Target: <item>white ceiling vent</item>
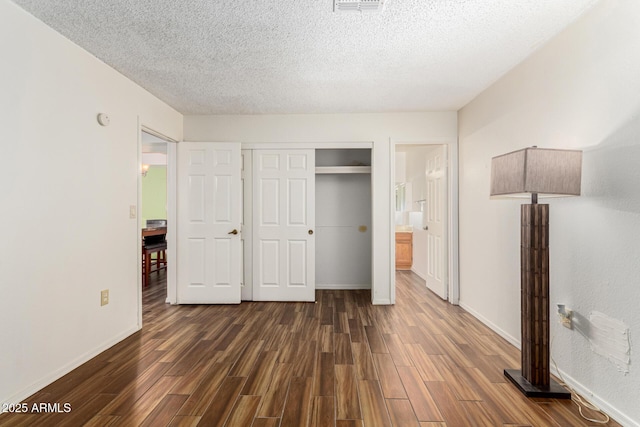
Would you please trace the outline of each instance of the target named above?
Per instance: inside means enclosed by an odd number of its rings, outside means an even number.
[[[385,0],[334,0],[334,12],[349,12],[353,11],[358,12],[372,12],[381,11],[383,8]]]

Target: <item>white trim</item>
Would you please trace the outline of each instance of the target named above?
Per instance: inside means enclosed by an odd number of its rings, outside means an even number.
[[[253,150],[241,149],[241,177],[243,198],[242,205],[241,239],[242,253],[242,274],[241,301],[253,301],[253,249],[252,245],[253,241]]]
[[[161,133],[150,128],[142,124],[141,126],[140,124],[140,130],[163,140],[166,142],[171,142],[175,143],[180,142]]]
[[[426,281],[426,276],[422,273],[419,272],[413,268],[413,266],[412,265],[411,271],[415,274],[421,278],[421,279]]]
[[[375,305],[393,305],[393,304],[389,298],[375,298],[372,300],[372,304]]]
[[[167,259],[167,293],[166,302],[170,304],[177,304],[177,224],[178,220],[177,215],[177,143],[169,142],[167,144],[167,222],[170,226],[167,229],[167,233],[166,237],[167,243],[167,249],[166,253]]]
[[[315,174],[371,174],[371,166],[315,166]]]
[[[134,327],[127,330],[99,346],[83,354],[69,363],[47,375],[24,389],[6,399],[5,402],[17,403],[23,401],[28,397],[41,390],[85,363],[140,330],[142,328]]]
[[[459,191],[458,183],[459,173],[458,140],[453,143],[448,144],[448,190],[449,194],[448,203],[448,225],[449,223],[448,237],[449,241],[448,248],[449,265],[448,278],[449,282],[448,295],[449,302],[454,305],[459,305],[459,297],[460,293],[459,280]]]
[[[619,410],[597,395],[560,369],[561,375],[565,383],[588,401],[594,404],[598,407],[612,419],[623,426],[636,427],[640,427],[640,423],[636,422],[632,418],[621,412]],[[559,376],[557,371],[554,366],[551,366],[551,370],[552,374]]]
[[[359,149],[371,149],[373,146],[373,142],[292,142],[274,142],[252,143],[242,143],[241,149]]]
[[[512,336],[492,322],[480,314],[476,311],[467,306],[462,302],[459,303],[460,307],[462,308],[496,333],[518,349],[519,351],[521,348],[521,341]]]
[[[395,142],[389,137],[389,151],[388,158],[390,163],[389,166],[389,177],[388,181],[389,185],[389,196],[390,200],[389,207],[390,229],[389,250],[390,254],[389,265],[389,273],[390,295],[391,303],[395,305],[396,297],[396,268],[395,261],[396,257],[395,244],[396,237],[395,236],[395,208],[396,204],[395,195],[395,176],[396,172],[395,167]]]
[[[167,249],[166,253],[167,259],[167,292],[166,303],[175,304],[177,300],[177,292],[176,288],[177,278],[177,249],[176,231],[177,225],[177,206],[176,202],[177,188],[176,174],[177,156],[177,145],[178,141],[152,129],[142,124],[138,115],[138,170],[141,170],[142,162],[142,131],[165,141],[167,145],[167,223],[170,225],[167,230]],[[142,192],[142,175],[138,173],[137,227],[137,243],[140,242],[140,235],[142,226],[141,222]],[[138,303],[138,325],[142,328],[142,279],[141,262],[138,262],[138,277],[137,281],[139,290]],[[137,259],[141,261],[141,245],[138,243],[138,252]]]
[[[138,133],[137,134],[137,167],[136,171],[137,175],[136,220],[136,233],[135,240],[136,244],[137,276],[136,282],[138,291],[137,312],[137,327],[142,328],[143,315],[142,310],[142,268],[141,261],[142,257],[141,236],[141,221],[142,191],[142,132],[144,127],[141,123],[140,116],[137,116]]]
[[[367,290],[371,289],[371,284],[316,284],[315,290]]]

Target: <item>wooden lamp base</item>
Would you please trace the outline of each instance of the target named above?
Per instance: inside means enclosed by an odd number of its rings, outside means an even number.
[[[522,371],[514,369],[505,369],[504,374],[526,397],[542,398],[571,399],[571,392],[568,391],[556,381],[550,378],[550,382],[548,387],[544,388],[539,387],[532,384],[525,378],[522,375]]]
[[[521,370],[505,370],[504,373],[527,397],[571,398],[571,394],[550,377],[549,320],[549,251],[548,244],[549,204],[536,204],[536,198],[532,204],[521,205],[521,354]]]

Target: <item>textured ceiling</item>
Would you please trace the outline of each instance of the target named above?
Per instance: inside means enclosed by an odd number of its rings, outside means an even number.
[[[324,113],[458,110],[506,72],[595,4],[599,0],[387,0],[382,13],[334,13],[332,0],[12,0],[17,4],[184,114]]]

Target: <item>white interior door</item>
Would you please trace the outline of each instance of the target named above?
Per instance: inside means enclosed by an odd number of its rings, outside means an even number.
[[[203,143],[183,142],[178,145],[178,162],[177,175],[178,181],[177,274],[177,303],[209,304],[214,303],[239,303],[241,292],[241,245],[240,240],[241,210],[240,143]]]
[[[315,301],[315,203],[315,150],[253,150],[253,192],[254,196],[253,259],[254,300],[267,301]]]
[[[447,211],[447,188],[446,157],[446,146],[442,145],[427,154],[426,165],[426,201],[425,222],[427,229],[427,263],[426,286],[446,301],[448,295],[447,272],[447,242],[445,238]]]

